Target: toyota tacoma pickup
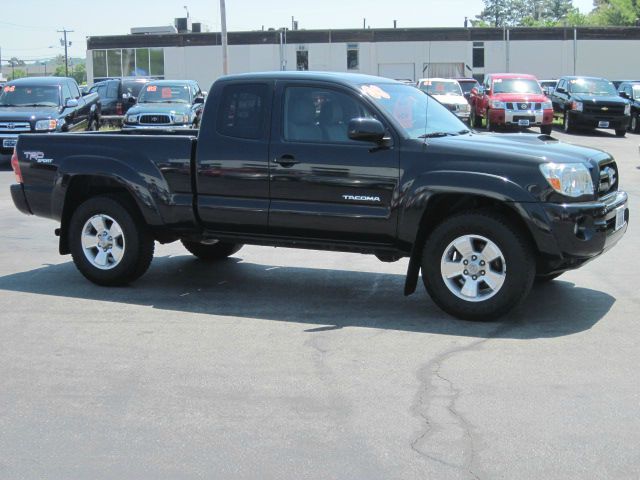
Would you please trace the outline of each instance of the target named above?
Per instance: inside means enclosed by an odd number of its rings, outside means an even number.
[[[469,102],[471,106],[471,123],[474,128],[480,128],[484,118],[487,131],[491,131],[497,128],[520,128],[539,127],[542,134],[551,135],[553,119],[553,107],[550,100],[545,96],[539,83],[535,76],[522,74],[491,74],[486,77],[483,85],[472,90]]]
[[[81,130],[97,130],[100,121],[101,105],[97,94],[82,96],[75,80],[71,78],[58,77],[19,78],[4,85],[0,91],[0,153],[4,154],[7,162],[16,144],[18,134],[33,132],[65,132]]]
[[[154,243],[181,241],[188,251],[205,261],[216,261],[234,254],[245,244],[354,252],[374,255],[386,263],[409,257],[404,292],[414,293],[421,272],[426,290],[443,310],[462,319],[486,320],[507,314],[527,296],[535,280],[550,280],[593,259],[614,246],[626,232],[629,216],[627,194],[618,189],[620,178],[614,157],[602,151],[565,144],[545,135],[475,133],[438,102],[412,86],[379,77],[335,73],[279,72],[228,76],[216,81],[207,99],[200,131],[104,132],[58,136],[20,135],[12,164],[18,182],[10,187],[13,200],[19,211],[55,220],[60,254],[71,254],[76,267],[90,281],[107,286],[127,284],[144,274],[153,259]]]

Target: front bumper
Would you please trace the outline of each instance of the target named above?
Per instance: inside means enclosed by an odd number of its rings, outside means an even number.
[[[602,115],[598,114],[596,115],[572,110],[569,111],[570,121],[576,126],[595,128],[601,128],[599,126],[600,122],[609,122],[609,126],[602,128],[619,129],[626,129],[630,122],[631,117],[628,115],[622,116]]]
[[[161,130],[165,131],[170,130],[188,130],[193,128],[191,124],[172,124],[150,125],[143,125],[127,124],[123,124],[122,129],[125,130]]]
[[[543,109],[516,110],[506,109],[489,109],[489,115],[491,124],[497,126],[538,126],[549,125],[553,123],[553,110],[549,109],[541,110]],[[528,125],[521,125],[519,120],[525,120],[529,122]]]
[[[546,203],[540,204],[545,214],[549,231],[555,241],[559,254],[555,258],[551,258],[545,270],[550,271],[560,271],[575,268],[611,249],[623,236],[627,230],[629,218],[628,196],[625,192],[617,191],[595,202],[568,204],[558,204]],[[625,222],[621,225],[616,225],[616,218],[621,215]]]

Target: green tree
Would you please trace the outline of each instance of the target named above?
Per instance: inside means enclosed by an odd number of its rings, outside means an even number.
[[[75,79],[78,84],[82,84],[82,83],[86,82],[87,79],[86,68],[84,64],[79,64],[75,66],[74,66],[71,72],[70,71],[71,76]]]
[[[632,26],[638,24],[640,17],[640,5],[638,0],[598,0],[594,3],[595,9],[591,14],[595,24],[605,26]]]
[[[510,7],[512,6],[513,0],[483,0],[484,8],[480,14],[476,16],[477,21],[496,28],[510,25]]]
[[[13,71],[13,72],[10,76],[10,80],[14,80],[19,78],[23,78],[27,76],[27,72],[25,70],[19,69],[17,69]]]
[[[56,66],[55,73],[54,71],[54,76],[59,77],[65,77],[66,75],[65,67],[64,63],[61,65]]]

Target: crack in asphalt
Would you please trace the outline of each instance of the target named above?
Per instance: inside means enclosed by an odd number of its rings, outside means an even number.
[[[411,443],[411,449],[423,458],[468,473],[474,480],[480,480],[479,474],[474,471],[474,462],[476,454],[474,436],[474,425],[456,409],[456,403],[461,394],[461,389],[455,386],[453,382],[441,373],[443,363],[458,354],[477,350],[485,343],[515,328],[518,323],[500,324],[484,338],[465,345],[452,348],[441,353],[422,366],[417,373],[422,386],[412,409],[416,414],[424,420],[424,429]],[[438,442],[429,442],[435,435],[439,435]],[[460,430],[457,434],[454,429]]]

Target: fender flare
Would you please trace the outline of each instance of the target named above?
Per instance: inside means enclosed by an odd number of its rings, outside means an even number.
[[[529,225],[533,221],[519,205],[521,203],[532,203],[537,201],[531,194],[519,185],[505,177],[493,174],[468,171],[450,171],[445,170],[426,173],[415,179],[403,195],[401,201],[400,215],[398,223],[398,239],[401,244],[409,246],[411,253],[405,283],[404,294],[409,295],[415,292],[421,265],[423,243],[427,233],[423,229],[423,220],[429,211],[438,195],[444,194],[453,195],[468,195],[500,202],[513,208],[523,219]]]

